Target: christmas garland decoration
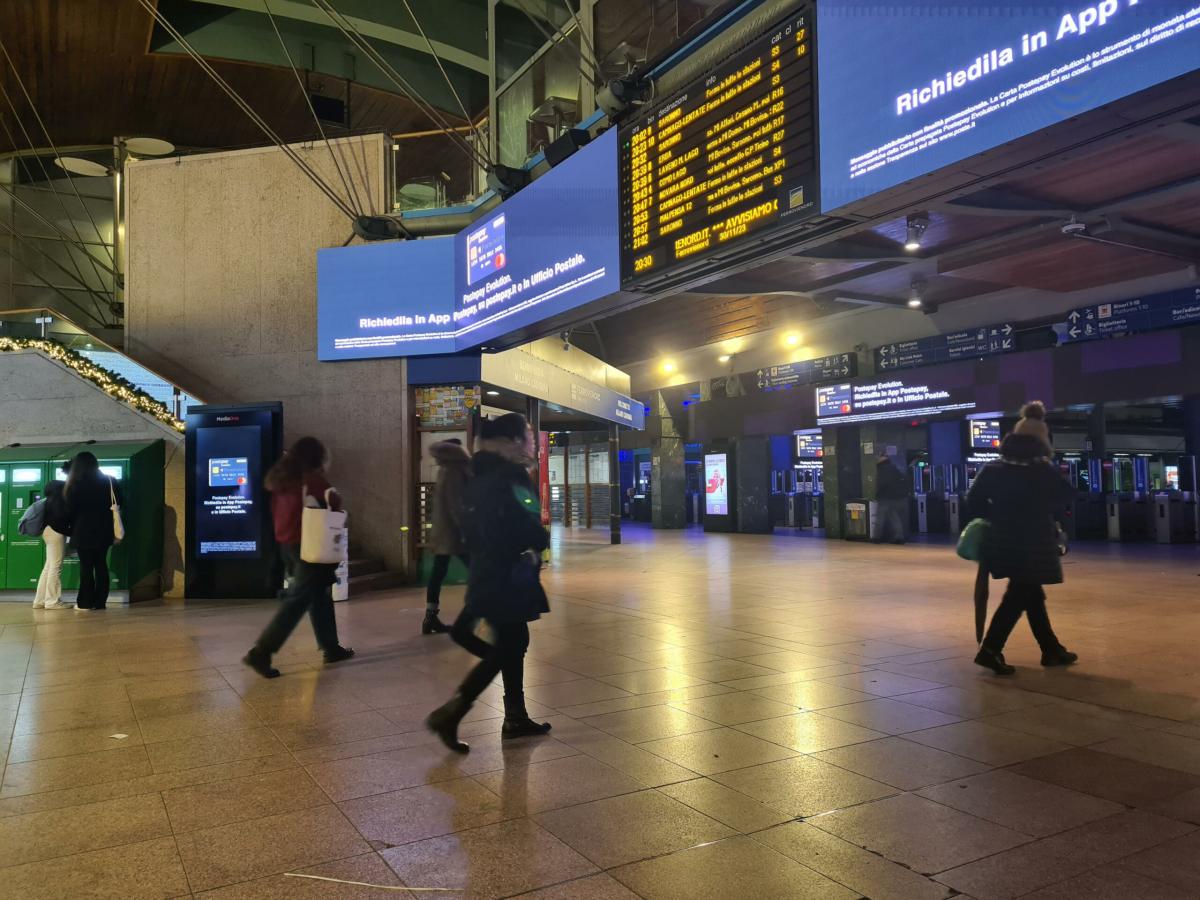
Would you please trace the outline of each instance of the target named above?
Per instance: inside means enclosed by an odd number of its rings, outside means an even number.
[[[67,367],[94,384],[110,396],[123,402],[137,411],[150,416],[165,425],[179,432],[184,432],[184,422],[176,417],[167,406],[119,375],[95,364],[81,354],[53,340],[0,337],[0,352],[10,352],[20,350],[36,350]]]

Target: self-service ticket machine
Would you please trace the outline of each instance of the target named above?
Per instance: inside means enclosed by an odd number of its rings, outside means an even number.
[[[737,494],[734,472],[736,463],[736,449],[734,444],[723,442],[705,447],[702,472],[704,496],[704,508],[703,523],[705,531],[731,533],[737,530],[736,504]]]

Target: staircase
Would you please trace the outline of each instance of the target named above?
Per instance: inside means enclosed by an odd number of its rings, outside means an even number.
[[[376,558],[359,558],[350,560],[349,594],[351,598],[372,592],[392,589],[403,586],[406,582],[400,573],[388,571],[383,561]]]

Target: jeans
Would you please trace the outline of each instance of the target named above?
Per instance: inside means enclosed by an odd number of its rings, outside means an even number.
[[[256,642],[256,646],[271,656],[278,652],[306,612],[309,616],[319,649],[327,653],[339,648],[339,642],[331,590],[331,582],[322,569],[300,560],[299,545],[278,545],[285,567],[285,586],[279,608]]]
[[[1045,603],[1045,593],[1042,586],[1038,584],[1010,580],[1001,603],[997,609],[983,641],[983,647],[997,653],[1002,651],[1021,614],[1025,613],[1036,641],[1043,652],[1055,651],[1061,647],[1051,625]]]
[[[444,554],[439,554],[434,557],[430,578],[427,586],[426,615],[436,615],[440,609],[440,594],[442,585],[447,575],[452,557]],[[464,553],[458,555],[465,567],[469,568],[469,555]]]
[[[450,630],[453,640],[481,660],[464,679],[458,691],[471,703],[489,686],[497,674],[502,674],[505,696],[514,699],[523,696],[523,663],[530,639],[528,624],[524,622],[514,623],[489,622],[495,636],[495,644],[488,644],[473,633],[478,618],[465,608]]]
[[[65,537],[47,525],[42,534],[46,553],[45,563],[38,582],[34,604],[35,608],[59,603],[62,595],[61,574],[65,550]]]
[[[906,497],[899,499],[884,499],[875,501],[877,514],[873,538],[876,541],[890,540],[895,543],[902,543],[906,541],[907,535],[907,527],[908,501]]]
[[[107,559],[109,547],[97,549],[78,549],[80,569],[80,584],[76,604],[80,609],[105,609],[110,587]]]

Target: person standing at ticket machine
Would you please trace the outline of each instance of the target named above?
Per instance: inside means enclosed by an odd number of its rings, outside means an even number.
[[[351,658],[354,650],[340,646],[331,591],[336,578],[336,566],[307,563],[301,559],[300,551],[303,510],[306,503],[314,503],[335,510],[342,509],[342,500],[325,476],[330,458],[325,446],[314,437],[304,437],[297,441],[266,474],[265,487],[270,492],[275,535],[285,566],[285,586],[280,607],[242,661],[265,678],[277,678],[281,673],[271,665],[271,657],[279,651],[305,613],[309,615],[319,648],[323,651],[325,663],[332,664]]]

